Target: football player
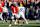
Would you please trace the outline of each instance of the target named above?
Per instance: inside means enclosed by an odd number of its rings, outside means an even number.
[[[4,7],[2,7],[3,19],[4,19],[3,24],[4,22],[5,20],[7,24],[8,23],[7,20],[8,9],[5,5]]]
[[[0,3],[0,17],[3,22],[2,13],[2,8]]]
[[[13,5],[15,6],[11,6],[11,11],[12,15],[9,27],[11,26],[12,21],[15,17],[18,18],[17,9],[18,11],[17,5]],[[17,24],[17,18],[15,22],[14,24]]]
[[[23,7],[23,4],[20,4],[20,7],[18,7],[18,14],[19,12],[18,16],[20,19],[20,15],[25,21],[27,25],[28,23],[25,17],[25,7]]]

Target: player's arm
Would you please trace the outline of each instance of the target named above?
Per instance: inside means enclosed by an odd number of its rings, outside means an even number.
[[[17,8],[17,13],[18,15],[19,11]]]
[[[12,7],[11,9],[11,13],[13,13]]]
[[[13,13],[12,9],[11,12],[12,13]]]
[[[24,9],[24,13],[25,15],[25,11]]]
[[[3,6],[1,11],[2,11],[3,14]]]
[[[24,15],[25,13],[25,7],[24,9]]]
[[[11,13],[13,13],[13,6],[11,6]]]

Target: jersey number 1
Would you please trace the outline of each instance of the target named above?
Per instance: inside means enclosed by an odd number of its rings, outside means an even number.
[[[14,7],[14,12],[16,12],[15,9]]]

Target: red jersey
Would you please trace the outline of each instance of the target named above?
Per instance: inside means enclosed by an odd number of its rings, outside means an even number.
[[[2,12],[2,8],[0,6],[0,14]]]
[[[4,4],[2,1],[2,4],[1,2],[3,8]]]
[[[13,11],[13,13],[17,13],[17,7],[11,6]]]

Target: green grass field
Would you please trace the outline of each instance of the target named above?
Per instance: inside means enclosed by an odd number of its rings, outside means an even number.
[[[23,25],[22,26],[19,26],[19,24],[15,25],[14,23],[15,21],[12,22],[12,26],[10,27],[39,27],[40,25],[40,21],[39,20],[35,21],[34,20],[30,21],[28,21],[29,24],[24,23],[24,25],[23,22],[26,22],[22,20],[19,22]],[[8,21],[8,24],[4,23],[3,25],[1,20],[0,22],[0,27],[9,27],[10,21]]]

